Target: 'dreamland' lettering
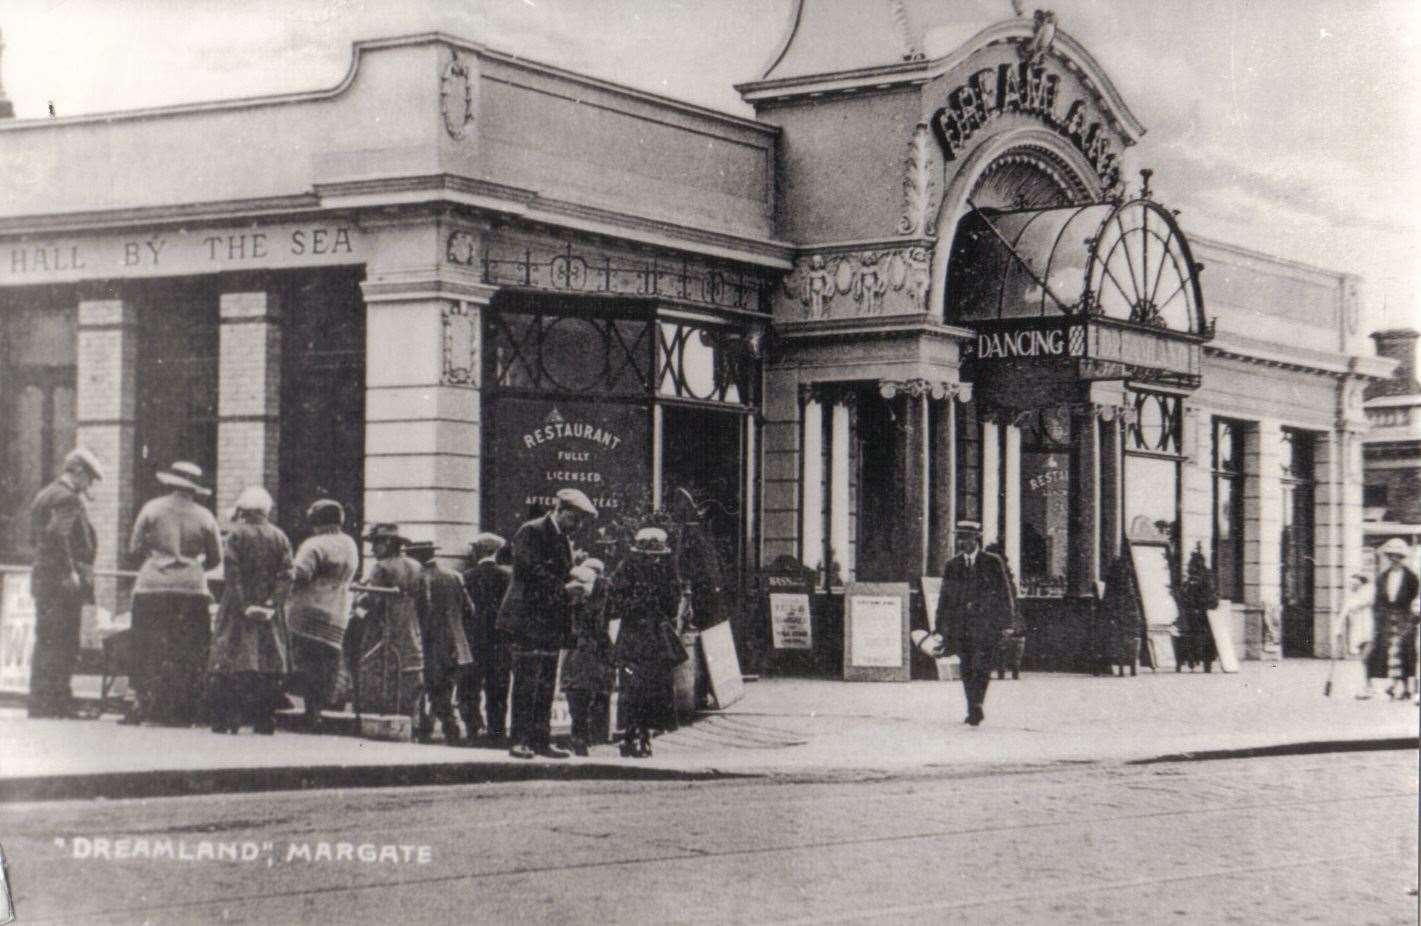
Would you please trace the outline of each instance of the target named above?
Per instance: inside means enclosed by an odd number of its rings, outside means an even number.
[[[1104,184],[1112,187],[1119,178],[1119,158],[1112,150],[1107,129],[1099,122],[1086,122],[1086,104],[1080,100],[1073,101],[1062,117],[1058,112],[1059,76],[1028,62],[999,64],[996,68],[984,68],[969,76],[967,83],[950,91],[947,96],[947,105],[936,110],[931,119],[931,127],[941,146],[946,160],[954,160],[968,140],[993,117],[1013,112],[1036,116],[1068,138],[1086,157]]]
[[[1060,329],[1046,331],[1034,330],[1006,332],[982,333],[978,335],[977,358],[982,359],[1017,357],[1062,356],[1065,349],[1064,332]]]
[[[574,438],[592,441],[609,450],[614,450],[622,442],[622,438],[600,427],[584,422],[557,422],[540,427],[524,434],[522,438],[526,448],[531,449],[548,441],[563,438]]]

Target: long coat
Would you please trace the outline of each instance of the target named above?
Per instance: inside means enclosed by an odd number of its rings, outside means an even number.
[[[549,651],[563,648],[568,644],[571,631],[570,603],[563,588],[572,567],[572,552],[569,539],[558,529],[550,513],[520,526],[511,542],[513,559],[511,580],[499,612],[497,628],[509,633],[514,644],[524,649]]]
[[[256,672],[266,674],[284,674],[289,670],[288,639],[282,604],[290,585],[292,573],[292,550],[283,531],[266,521],[238,523],[226,537],[223,561],[224,586],[210,657],[209,670],[216,673]],[[244,613],[251,605],[276,609],[270,621],[255,621]]]
[[[376,587],[398,589],[398,595],[366,593],[357,601],[355,611],[364,614],[357,661],[359,676],[359,709],[365,712],[395,714],[407,713],[416,705],[422,684],[423,647],[415,604],[419,586],[420,565],[410,557],[399,555],[377,560],[369,571],[365,584]]]
[[[936,616],[936,629],[946,643],[948,652],[961,654],[970,648],[988,648],[995,645],[1007,629],[1021,629],[1017,619],[1015,595],[1007,576],[1005,565],[999,557],[984,550],[978,550],[973,565],[969,567],[965,555],[960,554],[950,559],[944,570],[943,583]]]
[[[510,567],[496,564],[491,557],[480,561],[464,573],[463,578],[465,589],[474,608],[474,617],[471,628],[470,644],[476,649],[476,657],[489,658],[497,645],[496,628],[500,607],[509,588],[511,573]]]
[[[42,489],[33,500],[31,508],[31,542],[36,550],[31,577],[31,593],[39,602],[46,602],[61,593],[63,584],[72,571],[80,577],[80,596],[92,601],[92,573],[96,550],[96,533],[89,519],[84,498],[65,477],[61,476]]]
[[[287,608],[288,620],[291,632],[335,649],[341,650],[350,610],[349,586],[357,570],[359,554],[354,541],[346,534],[337,530],[314,534],[303,541],[297,551],[293,565],[294,582]]]
[[[598,577],[587,600],[573,608],[573,631],[575,639],[574,647],[565,659],[562,670],[562,688],[566,691],[584,691],[604,694],[611,690],[613,646],[608,630],[607,607],[609,597],[608,580]]]
[[[631,719],[635,722],[669,728],[675,726],[672,670],[684,656],[674,623],[680,602],[680,590],[670,558],[632,554],[619,567],[612,580],[612,595],[609,603],[610,617],[622,619],[615,647],[615,663],[623,672],[622,689]]]
[[[464,630],[466,620],[472,619],[473,608],[464,589],[461,577],[431,561],[423,566],[419,574],[415,603],[423,646],[425,683],[430,686],[438,685],[450,674],[472,662],[472,652]]]
[[[1373,677],[1404,677],[1414,674],[1416,662],[1415,651],[1415,628],[1410,610],[1418,595],[1418,576],[1410,569],[1402,564],[1396,567],[1402,574],[1395,596],[1389,594],[1389,569],[1378,574],[1376,580],[1376,595],[1374,612],[1375,628],[1374,645],[1368,657],[1369,675]]]

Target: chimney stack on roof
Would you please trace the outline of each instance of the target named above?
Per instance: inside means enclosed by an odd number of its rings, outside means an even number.
[[[1416,379],[1416,345],[1421,333],[1411,328],[1398,328],[1373,332],[1370,336],[1374,340],[1378,356],[1398,361],[1398,366],[1391,379],[1369,385],[1365,391],[1366,398],[1370,398],[1421,393],[1421,386]]]

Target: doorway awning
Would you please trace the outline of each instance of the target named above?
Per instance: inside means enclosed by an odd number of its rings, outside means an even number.
[[[1197,265],[1173,214],[1145,196],[1129,201],[1003,211],[973,208],[958,224],[951,252],[945,290],[945,321],[978,331],[977,343],[968,351],[978,364],[1004,361],[1060,364],[1067,360],[1075,378],[1167,382],[1191,388],[1199,383],[1201,344],[1213,337],[1214,325],[1206,316]]]

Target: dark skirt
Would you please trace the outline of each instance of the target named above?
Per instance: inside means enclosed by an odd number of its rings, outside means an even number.
[[[167,725],[190,725],[203,717],[205,677],[211,639],[211,622],[208,597],[201,595],[174,593],[140,593],[133,596],[132,613],[132,660],[130,681],[137,695],[139,715],[144,721]]]

